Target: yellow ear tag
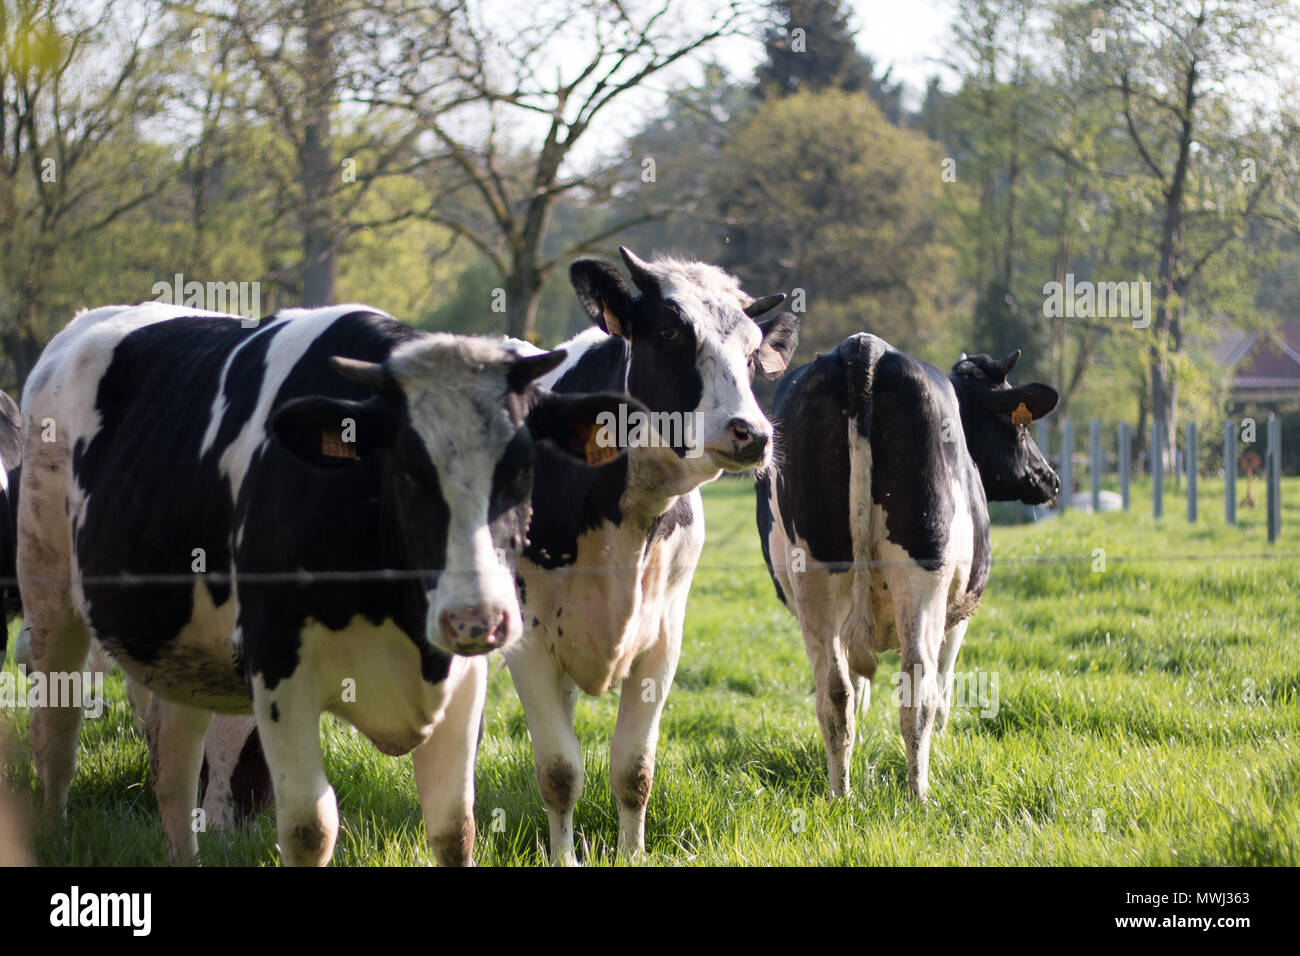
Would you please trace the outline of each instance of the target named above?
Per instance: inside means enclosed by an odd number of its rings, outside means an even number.
[[[1011,414],[1011,419],[1013,424],[1026,426],[1032,423],[1032,415],[1026,406],[1022,401]]]
[[[344,442],[340,433],[323,429],[321,433],[321,453],[326,457],[359,460],[359,455],[353,442]]]
[[[603,318],[607,332],[612,335],[622,337],[623,333],[620,322],[610,309],[602,299],[601,303]]]
[[[588,466],[597,466],[618,457],[620,450],[616,445],[602,445],[597,438],[604,429],[600,427],[592,426],[585,444],[585,454]]]

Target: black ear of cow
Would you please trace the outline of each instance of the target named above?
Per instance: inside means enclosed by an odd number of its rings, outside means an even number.
[[[643,405],[628,396],[614,393],[593,393],[567,394],[545,393],[528,415],[527,425],[535,441],[543,442],[567,457],[592,467],[615,460],[627,450],[617,444],[617,428],[606,427],[618,422],[620,406],[625,407],[629,414],[633,411],[647,412]]]
[[[755,318],[764,314],[782,303],[787,296],[783,293],[776,293],[757,298],[743,310],[748,317]]]
[[[552,351],[521,357],[512,364],[507,374],[507,381],[510,391],[521,392],[531,383],[560,365],[568,354],[561,348]]]
[[[989,414],[1012,414],[1023,404],[1034,422],[1048,415],[1058,404],[1059,396],[1056,390],[1050,386],[1042,383],[1032,383],[1011,389],[991,390],[982,394],[980,398],[980,406]]]
[[[580,259],[570,266],[570,280],[585,311],[592,322],[609,334],[629,337],[628,323],[631,313],[632,297],[621,272],[612,264],[598,259]]]
[[[769,378],[775,378],[785,371],[797,346],[799,338],[799,317],[786,311],[763,323],[759,323],[759,327],[763,334],[762,344],[755,358],[757,370]]]
[[[321,396],[308,396],[287,402],[271,414],[267,429],[283,448],[299,459],[317,468],[334,469],[348,466],[392,444],[396,430],[396,415],[386,401],[378,397],[361,402],[340,400]]]

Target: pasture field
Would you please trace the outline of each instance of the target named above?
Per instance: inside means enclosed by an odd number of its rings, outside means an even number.
[[[710,537],[692,591],[681,665],[667,705],[647,826],[648,863],[662,865],[1093,865],[1300,865],[1300,478],[1284,481],[1283,537],[1272,547],[1265,542],[1263,507],[1240,510],[1238,528],[1222,524],[1222,483],[1206,479],[1199,524],[1185,523],[1181,494],[1169,488],[1162,522],[1151,519],[1148,491],[1135,487],[1134,511],[995,528],[993,578],[956,665],[985,691],[985,706],[958,711],[934,745],[931,804],[918,806],[907,795],[905,758],[891,696],[898,653],[884,656],[852,761],[853,795],[828,802],[823,749],[814,713],[813,684],[795,619],[778,603],[758,549],[751,482],[730,479],[705,488]],[[66,831],[38,838],[36,854],[43,864],[146,865],[163,863],[164,846],[142,738],[135,732],[120,678],[113,677],[105,716],[84,723]],[[386,758],[348,728],[326,717],[324,741],[342,818],[336,865],[419,865],[429,861],[409,758]],[[479,865],[537,865],[544,862],[545,816],[536,790],[527,727],[508,675],[494,658],[484,740],[478,764]],[[617,694],[578,703],[577,723],[586,758],[587,784],[575,818],[579,856],[591,864],[613,863],[618,821],[606,777]],[[270,813],[233,832],[200,834],[201,862],[210,865],[272,865],[277,859]],[[27,713],[5,716],[20,734],[11,774],[19,792],[38,792],[26,739]],[[1105,570],[1095,570],[1097,548],[1105,551]]]

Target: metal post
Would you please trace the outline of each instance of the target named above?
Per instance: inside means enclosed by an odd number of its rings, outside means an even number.
[[[1092,419],[1089,426],[1090,462],[1090,480],[1091,506],[1094,513],[1100,512],[1101,508],[1100,504],[1101,478],[1103,466],[1103,458],[1101,444],[1101,426],[1098,420]]]
[[[1225,509],[1225,523],[1229,525],[1236,525],[1236,488],[1237,466],[1237,442],[1238,438],[1237,423],[1230,419],[1225,423],[1224,436]]]
[[[1072,457],[1074,441],[1073,425],[1071,419],[1065,418],[1062,424],[1062,443],[1060,480],[1061,484],[1060,507],[1062,512],[1068,509],[1071,503],[1070,499],[1073,492],[1073,466]]]
[[[1152,435],[1151,450],[1153,493],[1153,517],[1160,518],[1163,514],[1163,485],[1164,471],[1163,452],[1164,422],[1154,418]]]
[[[1274,413],[1270,411],[1267,424],[1267,451],[1266,464],[1267,486],[1267,513],[1268,539],[1270,543],[1275,542],[1280,533],[1281,430],[1281,419]]]
[[[1185,433],[1185,456],[1187,472],[1187,521],[1194,524],[1197,520],[1197,464],[1198,460],[1197,431],[1197,426],[1195,422],[1190,421],[1186,424]]]
[[[1122,506],[1125,511],[1129,510],[1130,504],[1131,440],[1130,427],[1127,422],[1121,422],[1119,426],[1119,465]]]

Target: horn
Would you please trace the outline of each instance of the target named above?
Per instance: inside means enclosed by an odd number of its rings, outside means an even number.
[[[620,245],[619,252],[629,271],[635,285],[644,293],[658,288],[658,282],[649,271],[648,265],[626,247]]]
[[[1022,352],[1020,349],[1016,349],[1005,357],[1000,364],[1004,376],[1010,372],[1020,359]]]
[[[754,318],[767,312],[781,304],[787,296],[783,293],[775,293],[758,298],[743,310],[747,316]]]
[[[389,383],[389,376],[385,366],[381,364],[336,355],[329,358],[330,365],[336,372],[345,378],[378,391],[383,389]]]

